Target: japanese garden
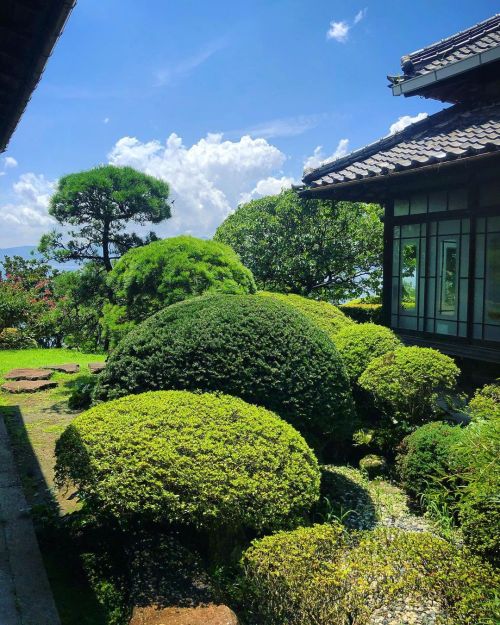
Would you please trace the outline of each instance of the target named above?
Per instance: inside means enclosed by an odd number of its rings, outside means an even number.
[[[236,204],[208,238],[186,233],[159,237],[158,229],[176,218],[171,181],[129,165],[103,164],[60,176],[48,202],[50,222],[31,256],[3,256],[0,271],[0,625],[496,625],[500,620],[500,192],[497,173],[500,162],[500,16],[496,16],[404,58],[401,76],[389,77],[394,94],[423,95],[452,105],[364,148],[306,171],[300,184]],[[455,73],[455,64],[479,58]],[[490,84],[487,98],[476,86]]]

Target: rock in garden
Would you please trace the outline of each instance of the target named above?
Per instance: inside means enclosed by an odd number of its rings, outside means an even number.
[[[238,625],[239,621],[233,611],[225,605],[220,605],[210,604],[208,605],[193,607],[176,607],[158,608],[154,606],[134,608],[131,621],[129,625]]]
[[[57,386],[57,381],[41,380],[18,380],[4,383],[1,388],[4,392],[15,393],[27,393],[45,390]]]
[[[80,369],[79,365],[75,363],[68,363],[66,364],[48,365],[42,368],[57,371],[70,374],[78,373]]]
[[[19,368],[17,369],[13,369],[4,376],[6,380],[46,380],[50,378],[53,373],[52,371],[40,368],[41,369],[27,368]]]
[[[95,362],[91,363],[88,363],[88,365],[89,369],[92,374],[97,374],[101,372],[105,368],[106,364],[103,362]]]

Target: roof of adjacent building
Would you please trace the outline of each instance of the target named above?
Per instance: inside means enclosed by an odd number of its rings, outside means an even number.
[[[443,67],[449,64],[466,59],[476,54],[484,52],[500,45],[500,13],[456,34],[431,45],[411,53],[401,58],[401,66],[406,76],[411,77],[425,74]]]
[[[500,151],[500,102],[471,108],[463,105],[455,105],[409,126],[401,131],[383,138],[346,156],[342,157],[304,174],[303,181],[312,190],[327,187],[334,189],[336,185],[343,185],[371,179],[381,179],[397,172],[416,170],[429,165],[454,161],[462,161],[471,157]]]
[[[77,0],[1,0],[0,5],[0,152],[4,151],[35,88],[39,81],[47,61],[69,15]]]

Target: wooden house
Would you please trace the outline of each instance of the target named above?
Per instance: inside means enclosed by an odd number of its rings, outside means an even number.
[[[301,193],[308,197],[376,202],[385,206],[383,308],[385,321],[409,343],[434,346],[449,354],[500,363],[500,14],[464,31],[403,57],[401,75],[388,77],[394,96],[433,98],[452,105],[441,111],[356,151],[305,173]]]

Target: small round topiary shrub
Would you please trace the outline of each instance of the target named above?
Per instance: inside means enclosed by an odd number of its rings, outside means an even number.
[[[500,419],[500,383],[496,383],[487,385],[476,391],[468,406],[468,410],[472,420],[476,421],[492,419]]]
[[[250,622],[262,625],[325,625],[355,623],[361,625],[378,622],[382,614],[398,614],[403,622],[421,622],[404,620],[412,606],[420,614],[428,604],[436,622],[463,625],[478,623],[493,625],[495,621],[495,593],[499,578],[492,568],[476,557],[428,533],[406,532],[393,528],[379,528],[349,535],[340,525],[318,525],[289,532],[280,532],[254,542],[243,556],[245,605]]]
[[[56,476],[59,485],[75,484],[80,499],[95,513],[117,519],[120,523],[135,520],[186,524],[201,529],[231,533],[240,528],[249,528],[259,531],[294,526],[319,497],[320,474],[315,456],[302,437],[294,428],[266,409],[250,405],[240,399],[224,395],[196,394],[185,391],[163,391],[125,397],[93,408],[75,418],[59,439],[56,446]]]
[[[435,419],[441,411],[437,399],[454,391],[459,370],[451,358],[434,349],[417,347],[401,347],[372,360],[359,379],[359,386],[369,393],[380,410],[400,422],[416,425]]]
[[[385,459],[381,456],[374,454],[369,454],[360,459],[359,464],[360,469],[365,472],[370,479],[383,475],[387,469],[387,464]]]
[[[440,490],[446,498],[453,497],[454,486],[451,482],[453,471],[452,467],[454,463],[454,447],[462,439],[464,431],[461,427],[449,425],[442,422],[433,422],[420,427],[402,441],[396,461],[397,471],[402,485],[405,490],[412,498],[417,499],[428,491]]]
[[[352,383],[355,383],[370,363],[374,359],[401,346],[401,342],[389,328],[371,323],[365,323],[363,324],[349,325],[341,329],[334,338],[335,344],[344,362],[349,377]]]
[[[303,314],[316,324],[320,328],[326,332],[333,339],[342,328],[355,326],[355,322],[344,314],[339,308],[327,302],[314,300],[295,294],[287,294],[262,291],[257,295],[273,298],[288,304]]]
[[[108,360],[106,369],[100,375],[94,398],[101,401],[148,390],[167,389],[181,389],[223,392],[272,409],[304,434],[324,441],[326,436],[350,425],[352,405],[349,385],[343,365],[332,341],[310,321],[291,307],[269,297],[215,295],[191,299],[162,310],[131,332],[112,353]]]
[[[220,292],[234,294],[254,293],[256,289],[254,280],[250,270],[243,266],[236,253],[228,246],[222,243],[183,235],[176,237],[155,241],[150,244],[130,249],[117,261],[107,278],[107,282],[112,294],[112,302],[106,305],[102,322],[108,337],[113,346],[136,325],[159,310],[179,301],[206,293]]]

